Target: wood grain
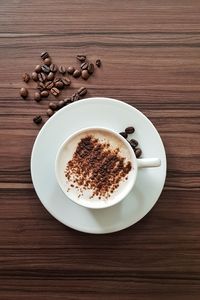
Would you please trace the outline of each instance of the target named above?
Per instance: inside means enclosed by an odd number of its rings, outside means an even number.
[[[200,186],[200,144],[199,140],[200,122],[200,2],[195,0],[158,0],[110,1],[84,0],[66,1],[62,0],[28,1],[22,0],[10,1],[2,0],[1,4],[0,17],[0,171],[0,300],[37,299],[71,299],[76,300],[125,299],[149,300],[172,299],[195,300],[200,298],[200,204],[199,200]],[[39,60],[39,55],[42,50],[48,50],[57,64],[74,64],[74,54],[85,53],[93,60],[100,57],[103,62],[102,68],[85,84],[88,88],[90,96],[102,96],[120,99],[138,108],[151,119],[159,131],[166,147],[168,162],[168,171],[165,188],[156,206],[143,220],[126,230],[117,233],[100,236],[90,235],[77,232],[59,223],[43,208],[34,191],[31,180],[29,163],[32,146],[40,127],[35,126],[32,122],[33,116],[38,113],[45,115],[47,104],[46,100],[39,105],[30,99],[22,101],[17,92],[22,85],[21,74],[26,71],[30,73]],[[79,85],[81,81],[74,81],[72,89],[64,92],[63,96],[71,94]],[[30,93],[33,94],[33,84],[30,84]]]

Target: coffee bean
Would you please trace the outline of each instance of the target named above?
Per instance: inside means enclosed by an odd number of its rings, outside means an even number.
[[[85,80],[87,80],[89,78],[89,74],[87,70],[83,70],[81,74],[82,78]]]
[[[131,134],[134,133],[135,130],[134,127],[130,126],[129,128],[128,126],[125,130],[125,131],[127,134]]]
[[[74,96],[74,101],[80,100],[81,98],[81,96],[77,93],[75,93]],[[73,95],[72,94],[72,96],[73,96]]]
[[[45,59],[44,62],[45,65],[50,66],[51,64],[51,58],[49,57]]]
[[[42,72],[41,71],[41,65],[37,65],[35,68],[35,72],[38,73]]]
[[[80,89],[76,92],[81,96],[83,96],[87,94],[87,89],[84,87],[83,87],[79,88]]]
[[[88,63],[87,62],[83,62],[81,65],[81,69],[84,70],[88,69]]]
[[[139,158],[141,156],[142,152],[140,148],[135,148],[134,150],[136,158]]]
[[[48,117],[51,117],[54,113],[54,111],[53,110],[49,108],[48,110],[47,108],[47,112],[46,112]]]
[[[54,78],[54,74],[55,73],[51,72],[47,75],[47,80],[52,81]]]
[[[80,77],[81,73],[81,71],[76,69],[73,73],[73,77],[76,78]]]
[[[41,53],[41,57],[44,61],[46,58],[49,58],[49,56],[48,52],[45,51]]]
[[[48,91],[49,90],[54,87],[54,82],[52,81],[47,81],[45,85],[45,87]]]
[[[102,60],[98,59],[96,61],[96,65],[99,69],[101,66],[101,61]]]
[[[43,65],[41,68],[43,72],[48,74],[50,71],[50,67],[46,65]]]
[[[38,115],[34,117],[33,120],[34,123],[39,124],[42,122],[42,117],[39,115]]]
[[[51,90],[52,95],[57,96],[58,96],[60,92],[59,89],[58,89],[55,87],[54,86]]]
[[[38,81],[38,74],[35,72],[33,72],[31,76],[34,81]]]
[[[72,66],[70,66],[67,68],[67,72],[72,75],[75,70],[76,69]]]
[[[60,78],[55,78],[54,80],[54,84],[55,83],[59,81],[62,81],[62,78],[58,77]]]
[[[53,110],[53,111],[57,109],[57,103],[53,102],[50,102],[49,104],[49,108]]]
[[[120,132],[119,134],[125,138],[125,140],[128,136],[126,132]]]
[[[37,86],[38,89],[42,91],[43,90],[45,89],[45,86],[43,82],[39,82]]]
[[[80,62],[84,62],[86,60],[86,56],[84,55],[78,55],[76,56],[77,60],[79,60]]]
[[[35,92],[34,95],[34,100],[38,102],[41,100],[41,94],[39,92]]]
[[[60,100],[57,105],[58,109],[61,109],[65,104],[63,100]]]
[[[71,103],[74,102],[75,98],[74,100],[74,94],[70,97]]]
[[[69,97],[67,98],[66,98],[63,100],[65,105],[67,105],[71,103],[72,103],[71,98]]]
[[[71,84],[71,80],[67,77],[63,77],[61,80],[65,86],[69,86]]]
[[[30,79],[30,75],[28,73],[24,73],[22,76],[23,81],[27,83],[27,81],[28,83]]]
[[[94,70],[94,64],[92,63],[90,63],[88,67],[88,72],[89,74],[93,74]]]
[[[45,98],[49,96],[49,92],[46,90],[45,90],[41,92],[41,97],[44,97]]]
[[[65,66],[61,66],[59,67],[59,71],[61,74],[65,74],[66,73],[66,69]]]
[[[74,102],[72,101],[76,101],[80,99],[80,95],[78,93],[74,93],[71,97],[71,101]]]
[[[62,89],[64,87],[64,83],[61,81],[56,81],[55,83],[55,87],[59,89]]]
[[[20,96],[24,99],[26,99],[28,95],[28,90],[27,89],[23,87],[23,88],[20,89]]]
[[[40,82],[44,82],[46,79],[46,75],[43,73],[39,73],[38,76],[38,78]]]
[[[57,66],[55,64],[51,64],[50,67],[50,71],[54,73],[57,72]]]
[[[137,140],[133,139],[132,138],[129,142],[132,147],[135,148],[139,145],[138,144]]]

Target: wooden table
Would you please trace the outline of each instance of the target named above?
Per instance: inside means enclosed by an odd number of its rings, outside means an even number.
[[[158,300],[181,299],[200,299],[200,216],[199,177],[200,163],[199,156],[200,76],[200,2],[193,0],[180,0],[96,1],[70,1],[60,0],[10,1],[2,0],[0,12],[0,59],[1,63],[0,82],[0,144],[0,283],[0,300],[65,299],[114,299]],[[136,107],[152,120],[159,131],[166,147],[168,162],[168,172],[165,188],[157,204],[145,218],[135,225],[119,233],[97,236],[77,232],[59,223],[42,206],[35,193],[30,176],[30,157],[32,146],[40,127],[32,123],[33,116],[38,113],[45,115],[48,100],[38,104],[31,99],[23,100],[19,98],[19,88],[23,86],[21,76],[23,72],[32,72],[34,66],[40,62],[40,52],[47,49],[57,64],[68,65],[75,62],[75,54],[84,53],[92,60],[101,57],[104,66],[85,85],[89,90],[89,96],[102,96],[120,99]],[[71,89],[63,93],[61,98],[68,95],[80,85],[80,81],[76,81]],[[33,94],[33,83],[29,91]]]

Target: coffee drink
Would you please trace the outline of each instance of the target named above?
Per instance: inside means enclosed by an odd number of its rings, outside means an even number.
[[[120,194],[129,183],[129,175],[134,172],[134,165],[133,167],[131,152],[125,141],[123,141],[120,137],[113,133],[104,129],[88,129],[72,136],[66,143],[62,150],[59,168],[62,168],[63,176],[65,183],[66,190],[70,198],[78,198],[90,201],[96,201],[114,199],[116,195]]]

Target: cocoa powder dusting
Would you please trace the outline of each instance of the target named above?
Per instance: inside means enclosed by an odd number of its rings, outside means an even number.
[[[93,191],[92,197],[97,196],[100,198],[103,197],[108,198],[114,190],[118,188],[120,181],[125,178],[131,169],[131,161],[126,162],[124,157],[121,157],[119,153],[121,151],[118,149],[111,149],[109,144],[101,142],[92,135],[88,135],[80,140],[71,160],[68,163],[66,167],[65,174],[67,180],[71,182],[73,181],[76,187],[81,191],[88,189]]]

